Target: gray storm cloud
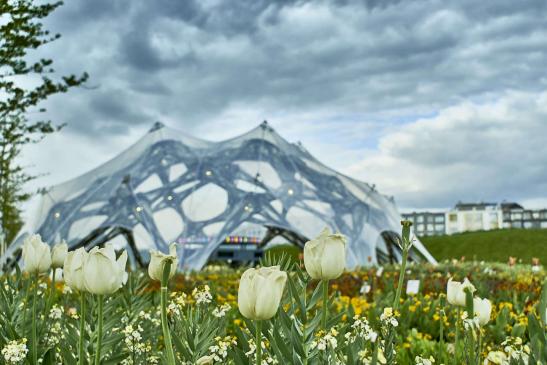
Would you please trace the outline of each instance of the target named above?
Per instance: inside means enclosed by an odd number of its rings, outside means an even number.
[[[462,105],[488,103],[512,103],[514,93],[521,93],[531,100],[544,94],[547,84],[543,69],[547,61],[545,15],[547,4],[542,0],[481,2],[463,0],[449,3],[429,0],[401,1],[187,1],[161,0],[152,2],[71,0],[47,20],[50,30],[62,33],[63,37],[37,55],[54,57],[57,70],[64,72],[88,71],[91,76],[88,87],[50,100],[47,104],[50,119],[69,124],[63,135],[68,149],[86,147],[92,155],[98,141],[104,142],[96,159],[87,158],[89,166],[78,165],[75,172],[102,162],[98,156],[113,155],[129,143],[126,136],[144,132],[152,122],[159,119],[176,128],[208,138],[228,138],[269,118],[281,134],[303,141],[311,151],[334,167],[351,172],[359,178],[383,185],[405,206],[450,206],[454,199],[479,196],[469,184],[459,184],[452,189],[449,181],[458,181],[464,174],[502,181],[512,160],[505,158],[499,163],[477,166],[466,164],[469,154],[456,148],[438,148],[439,124],[435,116]],[[478,156],[488,155],[495,144],[497,156],[511,155],[512,144],[505,142],[508,127],[494,123],[484,125],[471,115],[464,128],[468,134],[452,134]],[[399,185],[395,182],[399,172],[376,166],[373,175],[362,166],[371,166],[370,156],[403,160],[412,155],[423,175],[439,177],[431,172],[448,166],[444,190],[426,188],[419,177]],[[520,197],[519,190],[526,190],[528,195],[540,194],[536,175],[524,174],[512,188],[509,183],[487,186],[492,192],[483,196],[494,199]],[[514,109],[513,124],[526,135],[529,125],[542,111]],[[401,128],[411,128],[419,124],[419,133],[412,129],[410,141],[400,141],[398,147],[385,147]],[[66,176],[46,161],[38,167],[59,179]],[[542,161],[540,156],[531,156],[526,160],[534,167]],[[34,148],[27,153],[28,159],[39,161]],[[46,141],[41,147],[42,156],[50,148]],[[417,136],[437,136],[432,140],[421,140]],[[416,121],[429,118],[428,124]]]

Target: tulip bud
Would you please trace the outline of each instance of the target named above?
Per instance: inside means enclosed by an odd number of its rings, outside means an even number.
[[[213,365],[214,363],[214,359],[212,356],[208,355],[207,355],[200,358],[196,361],[196,365]]]
[[[473,306],[474,316],[478,318],[480,326],[484,326],[486,324],[490,321],[491,311],[491,302],[487,299],[483,299],[476,297],[473,300]]]
[[[65,284],[69,286],[71,289],[76,290],[81,292],[86,290],[84,280],[83,266],[88,254],[83,247],[81,247],[74,251],[70,251],[67,255],[64,264],[63,269],[63,273]]]
[[[172,243],[169,247],[169,256],[157,250],[150,250],[150,261],[149,265],[148,270],[149,275],[152,280],[160,281],[161,283],[162,279],[164,266],[167,261],[171,261],[171,266],[170,270],[169,279],[176,273],[178,262],[176,246],[176,243]]]
[[[447,284],[447,300],[451,305],[466,306],[466,296],[465,289],[468,289],[471,293],[475,292],[475,288],[467,278],[465,278],[463,283],[457,282],[450,279]]]
[[[124,250],[117,261],[114,250],[112,245],[107,244],[104,248],[101,249],[94,247],[87,256],[83,268],[85,289],[93,294],[100,295],[111,294],[115,292],[124,285],[127,279],[127,274],[125,270],[127,259],[127,252]]]
[[[68,251],[68,246],[64,240],[62,242],[55,245],[54,246],[52,250],[51,257],[52,255],[52,267],[55,268],[60,268],[64,266],[64,262],[66,258]]]
[[[25,239],[22,250],[22,255],[24,263],[24,271],[31,273],[43,273],[48,271],[51,266],[50,246],[43,242],[40,235],[36,234],[30,236]]]
[[[329,280],[338,278],[344,271],[346,263],[346,254],[345,250],[346,240],[345,236],[338,234],[331,234],[327,227],[325,228],[318,237],[306,243],[304,249],[304,262],[306,270],[313,279]]]
[[[238,295],[238,306],[242,315],[249,319],[256,320],[266,320],[272,318],[276,313],[280,303],[287,278],[286,272],[280,270],[280,266],[273,266],[271,267],[264,267],[257,269],[251,268],[245,271],[240,280]]]
[[[410,241],[410,227],[412,226],[412,222],[407,220],[403,220],[402,222],[401,220],[402,230],[402,236],[403,240]]]

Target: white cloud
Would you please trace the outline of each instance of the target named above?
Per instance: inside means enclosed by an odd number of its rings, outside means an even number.
[[[547,189],[547,170],[546,166],[547,146],[547,91],[539,94],[511,92],[495,101],[481,104],[466,102],[441,110],[436,117],[419,120],[401,127],[382,137],[377,151],[369,151],[370,155],[346,169],[349,173],[378,185],[381,191],[395,195],[401,206],[421,207],[430,206],[449,206],[460,200],[524,200],[530,203],[544,196]]]

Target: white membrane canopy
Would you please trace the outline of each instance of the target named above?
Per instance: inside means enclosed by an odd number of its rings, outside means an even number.
[[[400,232],[400,215],[392,198],[382,195],[372,186],[339,173],[319,162],[300,145],[287,142],[265,123],[238,137],[220,142],[210,142],[198,139],[156,123],[146,135],[125,151],[113,159],[81,176],[43,191],[34,198],[33,209],[26,214],[29,218],[15,243],[11,245],[4,259],[18,249],[27,234],[39,233],[44,241],[53,244],[63,239],[73,248],[83,244],[88,247],[110,240],[118,250],[129,245],[133,264],[139,257],[147,261],[149,248],[167,252],[169,242],[178,242],[181,269],[201,269],[214,251],[228,236],[251,232],[260,237],[260,227],[275,227],[311,240],[326,226],[347,236],[347,267],[353,268],[377,263],[379,254],[387,254],[382,234]],[[420,242],[416,240],[415,248],[428,262],[436,262]]]

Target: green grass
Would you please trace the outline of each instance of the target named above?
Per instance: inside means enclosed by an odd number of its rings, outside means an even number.
[[[547,229],[505,229],[489,231],[472,232],[443,236],[420,237],[421,241],[438,261],[465,256],[468,261],[474,259],[495,262],[507,262],[510,255],[522,259],[523,263],[530,264],[533,257],[538,257],[543,265],[547,265]],[[298,255],[302,252],[299,248],[290,244],[286,244],[273,247],[267,251],[275,257],[285,254],[298,261]]]
[[[458,258],[465,256],[467,260],[475,259],[479,260],[490,261],[507,262],[510,255],[522,260],[523,263],[531,263],[531,258],[538,257],[543,265],[547,265],[547,229],[507,229],[502,230],[472,232],[443,236],[420,237],[421,242],[425,245],[431,254],[439,261],[445,259]]]
[[[299,262],[299,255],[301,254],[302,250],[298,247],[294,245],[290,244],[283,244],[281,245],[273,246],[265,251],[265,254],[271,255],[272,259],[276,259],[281,257],[283,255],[289,256],[292,262]]]

